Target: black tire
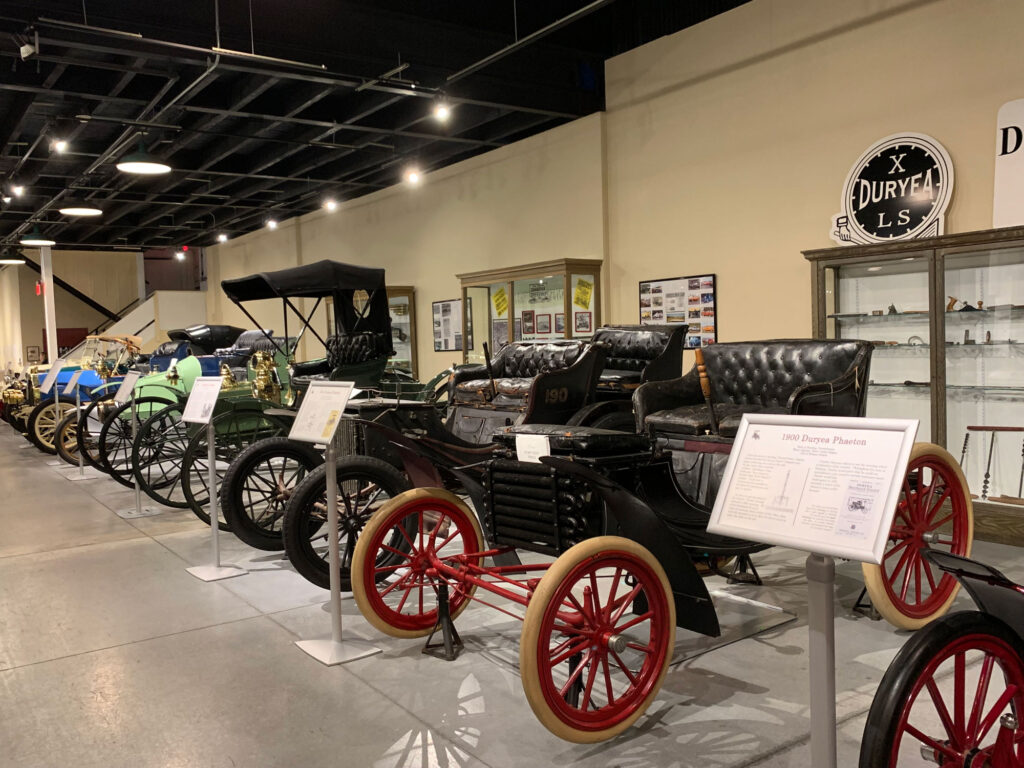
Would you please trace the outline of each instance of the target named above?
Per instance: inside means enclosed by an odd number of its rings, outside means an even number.
[[[1001,621],[990,615],[973,611],[950,614],[929,624],[910,638],[892,662],[879,685],[866,721],[859,762],[860,768],[895,768],[902,766],[933,764],[966,765],[971,761],[962,754],[979,746],[990,749],[1000,728],[998,716],[983,745],[968,744],[965,751],[956,741],[965,737],[959,732],[955,737],[947,733],[928,684],[932,685],[947,713],[956,710],[945,703],[950,686],[961,688],[962,712],[970,712],[972,716],[967,722],[974,724],[972,680],[976,670],[984,665],[967,663],[981,654],[994,661],[986,688],[988,696],[996,696],[1004,682],[1018,685],[1017,693],[1004,706],[1003,712],[1016,706],[1018,719],[1024,702],[1024,642]],[[951,753],[941,759],[925,760],[921,750],[924,743],[905,731],[908,723]],[[961,683],[950,673],[955,657],[962,658]],[[1016,739],[1020,738],[1022,723],[1017,726]],[[990,699],[982,696],[985,708]]]
[[[127,487],[134,487],[133,467],[131,462],[132,442],[132,420],[131,416],[132,402],[130,401],[116,407],[106,418],[100,431],[97,451],[101,468],[105,471],[117,482]],[[169,404],[164,398],[154,397],[142,397],[135,400],[136,411],[141,406],[161,404],[165,406]],[[139,414],[140,421],[145,419]]]
[[[280,435],[288,430],[288,425],[279,418],[267,416],[258,409],[241,408],[223,413],[213,418],[215,429],[215,447],[218,499],[223,496],[224,476],[228,467],[245,448],[263,439]],[[200,520],[209,526],[211,518],[206,508],[209,504],[207,431],[205,427],[190,439],[182,461],[181,474],[182,491],[188,506]],[[231,531],[220,508],[218,519],[219,530]],[[256,424],[240,424],[254,419]]]
[[[56,455],[57,451],[54,444],[46,442],[46,439],[52,439],[56,432],[56,427],[62,419],[66,411],[75,407],[75,399],[67,396],[59,395],[36,405],[29,414],[26,425],[28,439],[41,451],[50,455]],[[45,437],[39,433],[45,433]],[[45,419],[46,425],[42,423]]]
[[[357,536],[373,513],[385,502],[412,487],[408,479],[395,468],[379,459],[365,456],[350,456],[339,459],[337,467],[339,494],[346,498],[358,494],[364,496],[366,504],[339,503],[341,566],[341,587],[344,592],[351,589],[350,564]],[[285,550],[295,570],[312,583],[324,589],[330,589],[330,571],[327,560],[326,529],[326,467],[322,465],[310,472],[303,482],[296,487],[286,506],[283,530]]]
[[[250,546],[267,551],[280,551],[284,549],[282,534],[285,507],[289,498],[309,472],[323,463],[323,456],[313,445],[290,440],[286,437],[273,437],[256,442],[242,451],[225,472],[221,494],[221,507],[225,521],[238,538]]]
[[[106,410],[114,408],[113,401],[116,391],[112,390],[101,395],[92,397],[88,403],[83,403],[81,415],[76,426],[76,433],[77,450],[84,456],[85,465],[102,469],[98,451],[98,437],[104,421],[108,414]]]
[[[189,439],[187,425],[180,420],[184,406],[174,403],[156,412],[142,423],[132,444],[131,464],[134,476],[143,492],[157,503],[173,508],[184,509],[189,508],[181,487],[181,468]]]
[[[79,414],[78,409],[74,409],[66,414],[56,427],[55,445],[58,457],[70,465],[77,466],[79,462],[77,441],[75,435]]]

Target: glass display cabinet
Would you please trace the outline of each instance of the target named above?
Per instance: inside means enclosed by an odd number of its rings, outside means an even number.
[[[1024,228],[1006,228],[879,245],[835,248],[803,252],[811,263],[813,331],[816,338],[853,338],[873,341],[867,416],[920,419],[918,440],[939,443],[959,459],[976,502],[1024,506],[1024,234]]]
[[[484,363],[483,343],[487,342],[489,349],[495,350],[510,340],[550,340],[574,338],[589,338],[600,324],[600,260],[561,259],[512,267],[457,275],[461,282],[464,312],[464,362]]]

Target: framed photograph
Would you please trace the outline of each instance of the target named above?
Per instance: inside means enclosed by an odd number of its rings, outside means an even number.
[[[588,311],[578,311],[574,313],[574,330],[578,333],[588,333],[592,332],[592,313]]]
[[[521,317],[522,321],[522,334],[531,334],[535,333],[535,312],[532,310],[524,310]]]
[[[687,322],[689,326],[686,342],[687,348],[697,348],[717,341],[717,275],[705,274],[640,281],[638,295],[640,325]]]
[[[564,313],[556,313],[554,317],[555,328],[555,332],[561,334],[565,333],[565,317]]]
[[[536,333],[541,334],[547,334],[551,332],[551,314],[538,314],[536,317]]]
[[[462,324],[463,320],[461,299],[452,299],[432,302],[432,312],[434,343],[434,351],[461,351],[463,346],[462,331]]]
[[[26,346],[26,363],[37,363],[41,362],[41,346]]]

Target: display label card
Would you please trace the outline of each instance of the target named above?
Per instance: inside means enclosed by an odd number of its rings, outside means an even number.
[[[67,364],[64,358],[57,358],[48,371],[40,386],[40,392],[45,395],[50,393],[55,383],[60,370]]]
[[[354,382],[320,381],[313,381],[303,398],[289,434],[290,439],[317,444],[329,443],[333,438],[354,388]]]
[[[122,404],[127,402],[131,399],[133,391],[141,375],[138,371],[133,371],[126,374],[114,397],[115,402]]]
[[[889,533],[918,426],[917,420],[746,414],[742,419],[708,526],[710,532],[827,555],[879,564]]]
[[[73,396],[75,395],[75,391],[82,373],[83,373],[84,369],[80,369],[75,371],[63,390],[63,395]]]
[[[549,437],[545,435],[516,434],[516,446],[517,460],[526,463],[540,463],[540,458],[551,454],[550,443]]]
[[[181,418],[184,422],[208,425],[213,413],[218,395],[221,389],[222,379],[219,375],[212,377],[199,377],[195,380]]]

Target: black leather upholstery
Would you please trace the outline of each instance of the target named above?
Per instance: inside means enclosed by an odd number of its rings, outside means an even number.
[[[606,366],[600,376],[598,387],[603,390],[621,392],[634,389],[643,382],[677,377],[681,372],[683,343],[687,329],[686,325],[669,326],[607,326],[597,329],[591,342],[604,347],[606,355]]]
[[[733,433],[743,412],[754,412],[855,416],[863,416],[866,406],[866,383],[873,345],[864,341],[834,340],[775,340],[771,341],[725,343],[712,345],[703,349],[716,414]],[[633,395],[637,424],[640,429],[653,429],[655,433],[690,435],[702,433],[709,421],[695,365],[686,375],[678,379],[644,384]]]
[[[502,347],[493,357],[491,363],[495,387],[498,393],[526,401],[536,375],[568,369],[579,359],[586,347],[585,341],[561,341],[557,342],[514,342]],[[491,391],[491,384],[485,364],[459,367],[452,375],[449,386],[449,398],[452,403],[482,402],[489,398]]]
[[[327,359],[333,369],[346,365],[357,364],[380,358],[388,358],[392,353],[391,342],[388,334],[384,334],[372,332],[363,332],[344,335],[333,335],[328,337],[326,341],[327,349]]]

